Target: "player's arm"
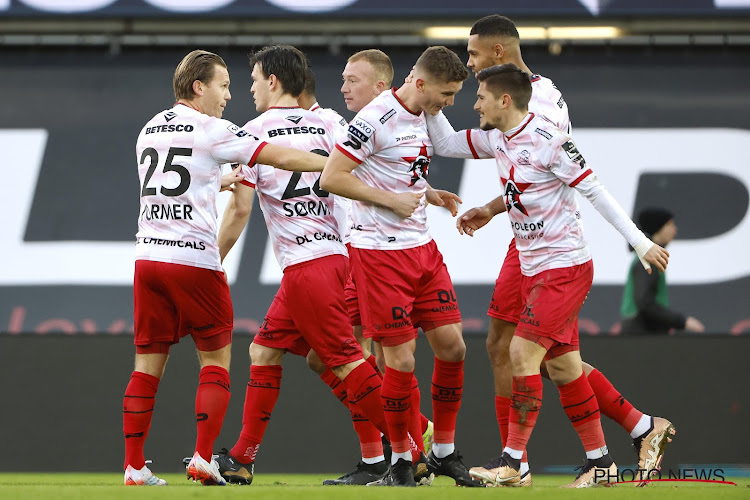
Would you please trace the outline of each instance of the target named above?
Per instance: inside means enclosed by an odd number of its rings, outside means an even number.
[[[457,221],[456,226],[460,234],[465,234],[472,237],[476,231],[484,226],[488,223],[497,215],[506,211],[505,201],[503,196],[499,196],[482,206],[473,208],[464,213]]]
[[[474,159],[485,158],[494,158],[493,150],[487,150],[484,139],[481,131],[465,130],[456,132],[441,110],[437,115],[433,116],[425,113],[426,123],[428,128],[428,132],[436,154],[446,157]]]
[[[220,191],[233,190],[233,184],[240,182],[244,179],[244,175],[241,174],[242,169],[242,165],[234,164],[231,171],[221,177]]]
[[[250,216],[255,192],[255,188],[242,183],[237,183],[233,191],[231,197],[225,209],[218,235],[218,242],[220,257],[222,262],[237,240],[246,226]]]
[[[358,167],[358,163],[342,153],[339,149],[335,148],[328,159],[320,179],[320,185],[322,189],[347,198],[371,203],[383,206],[392,210],[401,218],[408,218],[419,205],[421,195],[411,192],[394,193],[369,186],[354,175],[353,170]]]
[[[655,265],[660,271],[664,272],[668,264],[669,254],[666,250],[652,241],[642,232],[636,226],[620,205],[597,178],[588,169],[587,173],[583,173],[579,181],[570,184],[591,203],[594,207],[628,242],[635,250],[644,268],[651,274],[650,264]]]
[[[276,168],[290,171],[309,172],[322,172],[326,162],[326,158],[316,154],[294,149],[271,144],[266,144],[256,157],[257,162],[263,164],[270,165]]]

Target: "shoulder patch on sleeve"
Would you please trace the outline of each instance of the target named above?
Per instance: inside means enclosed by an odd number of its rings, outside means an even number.
[[[536,127],[535,132],[544,137],[548,140],[552,139],[552,134],[542,129]]]
[[[395,109],[391,109],[379,119],[380,123],[383,124],[389,120],[392,116],[396,114],[396,113]]]
[[[367,142],[371,138],[375,131],[375,128],[369,123],[365,120],[356,116],[355,118],[348,127],[348,131],[349,135],[353,136],[361,142]]]
[[[567,155],[571,160],[580,164],[583,169],[586,165],[585,160],[581,154],[572,140],[569,140],[561,146]]]
[[[231,133],[239,137],[243,137],[249,134],[246,131],[242,129],[238,126],[234,124],[230,124],[227,128]]]

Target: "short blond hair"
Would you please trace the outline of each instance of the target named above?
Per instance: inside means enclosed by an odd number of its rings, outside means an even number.
[[[207,84],[213,79],[216,65],[227,68],[225,61],[219,55],[203,50],[194,50],[185,56],[176,68],[173,79],[173,86],[174,94],[176,99],[192,99],[195,95],[193,88],[193,83],[197,80]]]
[[[369,63],[373,69],[375,75],[378,80],[382,80],[386,83],[386,87],[390,87],[392,83],[394,75],[393,65],[389,56],[382,51],[377,49],[366,49],[358,52],[349,57],[348,62],[352,63],[363,60]]]

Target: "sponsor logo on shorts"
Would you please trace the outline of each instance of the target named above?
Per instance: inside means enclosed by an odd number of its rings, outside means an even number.
[[[394,306],[396,307],[392,307],[392,314],[393,322],[385,323],[384,329],[389,330],[412,326],[411,325],[410,315],[405,307]],[[376,324],[374,329],[378,330],[383,329],[382,325]]]
[[[190,328],[196,332],[200,332],[208,330],[214,328],[215,326],[212,322],[211,324],[199,326],[191,326]]]
[[[359,345],[355,339],[346,339],[341,345],[341,354],[346,356],[350,356],[356,354],[359,350]]]
[[[442,312],[457,311],[458,309],[457,298],[456,298],[454,290],[450,289],[451,290],[438,290],[437,295],[438,301],[441,305],[431,308],[431,312]]]
[[[533,312],[533,304],[526,304],[518,322],[524,324],[539,327],[540,325],[539,320],[534,319],[535,316]]]

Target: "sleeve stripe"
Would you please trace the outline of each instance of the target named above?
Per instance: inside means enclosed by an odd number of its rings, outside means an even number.
[[[240,183],[246,186],[248,186],[252,188],[256,188],[256,185],[253,183],[249,181],[243,179]]]
[[[594,172],[590,168],[586,171],[569,185],[570,187],[574,187],[587,177],[593,173]]]
[[[261,143],[256,149],[248,164],[249,168],[255,165],[257,158],[261,151],[268,143],[264,141],[261,142]]]
[[[358,164],[361,164],[363,160],[361,160],[356,157],[348,151],[338,144],[336,144],[336,149],[337,149],[349,158],[354,161]]]
[[[466,132],[467,138],[467,142],[474,158],[479,160],[479,157],[473,145],[471,138],[471,129],[467,129]]]

